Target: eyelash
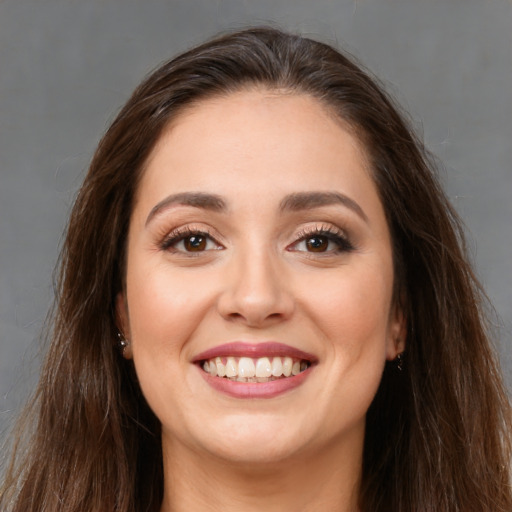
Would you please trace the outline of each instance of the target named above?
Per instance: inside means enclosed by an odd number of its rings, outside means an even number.
[[[208,230],[194,229],[190,227],[186,227],[184,228],[179,228],[174,230],[166,236],[160,245],[161,250],[166,251],[172,250],[175,245],[182,241],[192,237],[201,237],[208,240],[213,241],[216,245],[221,247],[221,245],[211,234]],[[174,252],[184,252],[188,254],[194,254],[194,251],[181,251],[175,248],[174,247]],[[196,251],[200,253],[204,251]]]
[[[310,254],[324,255],[346,253],[354,251],[355,247],[343,231],[336,229],[331,226],[322,225],[311,228],[306,228],[298,233],[296,241],[291,244],[287,247],[287,251],[304,252]],[[205,243],[212,242],[217,246],[217,250],[223,248],[221,244],[214,238],[208,230],[195,229],[190,227],[176,229],[169,233],[160,244],[161,250],[185,253],[190,256],[201,254],[205,250],[191,251],[177,249],[175,246],[179,243],[189,238],[196,237],[206,239]],[[295,248],[301,243],[316,238],[322,238],[326,239],[328,243],[335,243],[336,249],[329,249],[317,251],[299,250]]]
[[[319,226],[312,228],[307,228],[298,234],[298,238],[297,241],[290,245],[288,250],[295,250],[292,248],[296,246],[300,243],[315,238],[324,238],[336,245],[336,250],[317,251],[319,255],[324,254],[335,254],[351,252],[355,250],[356,248],[343,231],[329,226]],[[307,252],[311,254],[315,254],[315,251],[299,251],[302,252]]]

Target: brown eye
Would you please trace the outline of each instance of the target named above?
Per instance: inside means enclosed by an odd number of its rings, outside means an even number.
[[[193,230],[187,228],[182,231],[178,230],[173,232],[161,243],[160,247],[164,251],[176,254],[187,255],[191,257],[195,255],[200,256],[204,251],[204,253],[215,250],[221,250],[225,248],[219,243],[207,232]]]
[[[325,237],[314,236],[314,237],[308,238],[305,242],[307,250],[311,252],[325,252],[328,248],[329,244],[329,240]]]
[[[206,250],[207,241],[207,237],[200,235],[193,235],[183,239],[184,249],[189,252],[198,252]]]
[[[354,246],[344,233],[338,230],[322,229],[316,229],[315,231],[298,235],[299,240],[287,247],[287,250],[294,252],[317,253],[319,257],[331,255],[332,256],[344,253],[348,253],[354,250]]]

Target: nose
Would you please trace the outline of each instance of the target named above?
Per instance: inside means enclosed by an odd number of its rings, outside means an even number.
[[[286,320],[292,315],[294,308],[294,300],[284,272],[276,257],[271,252],[260,249],[257,253],[243,254],[234,257],[227,267],[223,290],[218,301],[218,311],[227,320],[241,323],[254,328],[269,326]]]

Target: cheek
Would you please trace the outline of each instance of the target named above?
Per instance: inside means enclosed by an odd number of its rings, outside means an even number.
[[[205,316],[210,309],[212,301],[212,291],[202,284],[203,279],[198,275],[189,276],[186,272],[171,272],[168,267],[160,265],[140,273],[131,272],[127,281],[127,294],[133,350],[133,361],[142,391],[149,405],[164,425],[179,424],[184,413],[182,398],[187,395],[186,380],[191,368],[189,362],[190,352],[189,343],[196,335]]]
[[[386,359],[386,343],[389,336],[389,320],[392,274],[382,270],[386,266],[366,264],[342,267],[328,277],[315,279],[315,286],[301,292],[302,307],[308,319],[312,319],[313,331],[301,330],[321,339],[320,345],[324,348],[321,367],[322,391],[316,393],[314,399],[321,409],[329,410],[330,414],[325,418],[323,427],[327,433],[340,432],[340,424],[344,429],[359,425],[365,416],[379,386]]]
[[[141,356],[145,353],[156,353],[156,358],[170,352],[175,353],[182,350],[198,325],[211,303],[211,292],[197,273],[189,275],[187,272],[173,271],[162,265],[151,269],[144,273],[132,272],[127,285],[127,295],[129,307],[130,327],[133,343],[134,357]]]
[[[308,306],[317,319],[316,324],[337,344],[356,350],[363,350],[366,345],[373,346],[380,344],[384,347],[388,332],[389,315],[391,302],[392,276],[380,269],[374,269],[366,266],[359,268],[342,268],[337,277],[331,276],[319,283],[310,292],[307,300]]]

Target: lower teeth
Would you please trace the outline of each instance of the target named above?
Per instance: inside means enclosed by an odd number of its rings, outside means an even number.
[[[279,380],[286,377],[282,376],[278,377],[270,376],[272,377],[251,377],[247,378],[241,377],[223,377],[225,378],[232,381],[251,383],[263,383],[272,381]]]

